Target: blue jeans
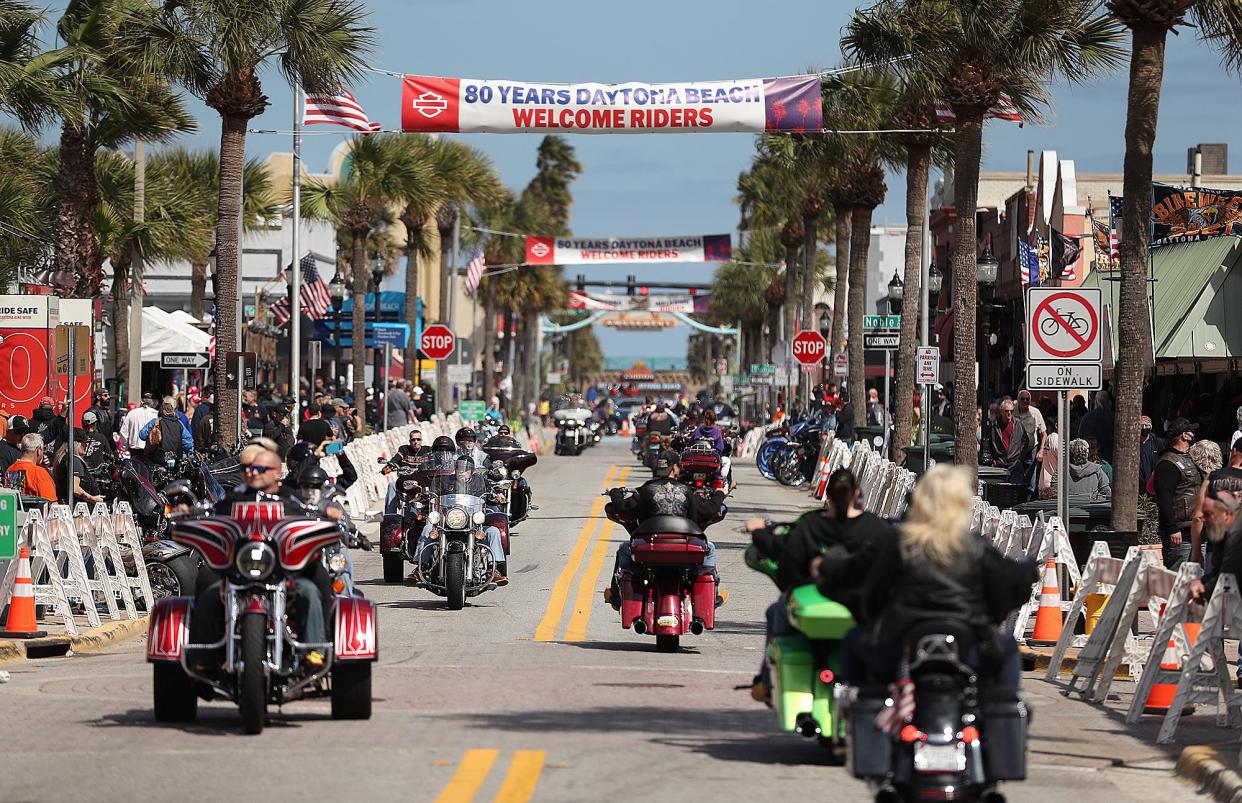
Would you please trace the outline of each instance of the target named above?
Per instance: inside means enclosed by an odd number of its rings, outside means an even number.
[[[385,514],[392,514],[398,512],[396,508],[396,500],[395,483],[391,483],[387,487],[385,498],[384,509]]]
[[[493,526],[489,526],[484,529],[486,541],[494,559],[498,564],[506,560],[499,529]],[[420,565],[421,553],[429,542],[427,535],[434,526],[429,523],[424,526],[418,540],[414,556],[415,565]]]

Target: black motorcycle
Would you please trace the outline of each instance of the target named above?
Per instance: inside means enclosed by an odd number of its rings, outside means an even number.
[[[973,649],[971,635],[923,628],[906,636],[905,663],[913,687],[914,713],[903,725],[893,710],[894,699],[908,698],[909,689],[891,695],[887,688],[849,689],[846,698],[849,726],[848,757],[851,774],[872,783],[876,800],[906,801],[933,800],[1004,801],[996,783],[1026,778],[1027,731],[1032,715],[1021,696],[1011,689],[981,687],[977,671],[965,662],[965,656]],[[877,725],[877,715],[884,711],[896,721],[886,730]]]
[[[405,562],[413,559],[415,545],[426,522],[429,495],[425,487],[427,480],[422,471],[422,462],[414,464],[393,464],[396,477],[394,486],[395,502],[394,512],[386,512],[381,522],[380,533],[380,549],[383,565],[383,578],[386,583],[401,583],[405,576]]]
[[[503,508],[508,514],[508,524],[513,526],[527,519],[531,510],[538,508],[532,504],[533,493],[523,473],[538,462],[537,454],[520,448],[515,441],[512,445],[498,446],[485,445],[483,449],[492,463],[492,468],[510,481],[509,485],[499,489],[507,496]]]

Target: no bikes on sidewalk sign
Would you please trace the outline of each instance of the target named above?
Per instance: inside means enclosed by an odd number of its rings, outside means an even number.
[[[1032,287],[1027,290],[1026,349],[1027,369],[1027,386],[1032,390],[1098,390],[1101,386],[1102,375],[1101,308],[1101,291],[1097,289]]]

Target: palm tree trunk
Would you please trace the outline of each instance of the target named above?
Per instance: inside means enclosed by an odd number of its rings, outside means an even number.
[[[829,364],[831,369],[832,359],[845,348],[845,325],[847,317],[847,296],[849,285],[849,264],[852,218],[851,209],[843,204],[834,204],[835,219],[836,277],[834,292],[834,303],[831,327],[831,339],[829,357]]]
[[[496,318],[497,312],[495,279],[490,280],[485,277],[483,281],[483,336],[481,361],[482,365],[483,385],[483,395],[484,401],[490,404],[490,400],[496,394],[495,367]]]
[[[527,361],[528,375],[526,383],[526,394],[523,400],[523,410],[527,409],[530,402],[538,398],[540,389],[539,385],[540,367],[539,336],[539,314],[537,310],[529,309],[524,312],[524,333],[527,340]]]
[[[64,123],[59,144],[59,168],[56,180],[58,224],[55,241],[56,265],[76,278],[74,296],[91,297],[97,294],[102,282],[102,272],[92,258],[94,247],[94,213],[97,202],[97,184],[94,169],[94,153],[85,131],[80,126]]]
[[[418,357],[416,300],[419,296],[419,283],[418,250],[411,236],[407,232],[407,243],[405,249],[406,262],[405,291],[405,322],[409,329],[409,338],[404,354],[404,375],[407,380],[414,381],[417,370]]]
[[[451,251],[452,217],[445,215],[437,220],[439,231],[440,283],[438,319],[452,329],[455,323],[450,320],[452,270],[456,267],[451,264],[452,256]],[[439,360],[436,364],[436,380],[437,398],[440,409],[446,413],[451,412],[453,403],[452,391],[447,382],[447,360]],[[444,226],[447,219],[447,228]]]
[[[804,216],[803,271],[802,278],[801,307],[801,329],[814,329],[816,324],[813,320],[816,271],[817,241],[816,216]]]
[[[239,350],[238,333],[238,306],[234,299],[240,299],[240,251],[239,230],[247,119],[222,112],[219,164],[220,169],[216,237],[216,363],[214,367],[216,379],[215,434],[225,448],[234,446],[238,438],[238,391],[220,380],[225,377],[225,362],[227,353]]]
[[[797,329],[798,280],[798,267],[797,263],[798,251],[798,245],[785,245],[785,289],[783,334],[786,341],[791,341]]]
[[[904,291],[902,305],[902,318],[897,363],[895,406],[895,432],[893,442],[892,459],[900,464],[905,462],[905,448],[912,445],[913,404],[915,364],[916,328],[919,320],[923,294],[920,286],[922,226],[926,225],[928,176],[930,161],[930,146],[911,144],[907,146],[906,199],[907,225],[904,259]]]
[[[870,246],[870,230],[873,208],[866,206],[855,206],[852,211],[848,301],[848,326],[850,342],[847,350],[849,369],[849,398],[852,406],[855,425],[866,420],[865,354],[863,346],[863,317],[865,313],[865,291],[868,255]]]
[[[129,309],[128,278],[130,265],[127,258],[120,258],[112,262],[113,277],[112,288],[112,345],[111,352],[115,365],[115,377],[119,385],[116,392],[118,400],[123,400],[128,385],[129,377],[128,371],[129,367],[128,359],[122,356],[129,354]]]
[[[975,410],[978,394],[976,379],[977,340],[976,327],[977,298],[978,294],[976,282],[977,256],[976,212],[982,138],[982,114],[965,115],[955,109],[957,116],[955,144],[955,178],[956,240],[951,260],[951,273],[954,323],[953,330],[955,463],[978,471],[978,444],[975,425]]]
[[[524,401],[526,393],[527,361],[528,357],[527,340],[525,333],[525,318],[516,312],[512,312],[512,316],[515,329],[513,336],[514,342],[514,353],[512,377],[513,389],[513,402],[519,412],[524,406]]]
[[[352,235],[351,274],[351,361],[353,368],[352,392],[355,405],[363,407],[366,394],[365,368],[367,353],[365,342],[366,315],[367,309],[366,297],[368,281],[368,273],[366,269],[366,252],[367,230],[353,230]]]
[[[1151,218],[1152,150],[1156,133],[1165,55],[1166,30],[1133,30],[1125,137],[1122,232],[1119,246],[1121,274],[1117,342],[1127,345],[1118,350],[1115,372],[1116,389],[1112,525],[1115,530],[1137,532],[1137,511],[1139,476],[1139,422],[1142,411],[1142,389],[1145,371],[1144,359],[1151,351],[1147,289],[1149,262],[1149,229],[1147,223]]]
[[[204,303],[208,266],[206,262],[193,261],[191,265],[191,283],[190,314],[201,321],[204,314]]]

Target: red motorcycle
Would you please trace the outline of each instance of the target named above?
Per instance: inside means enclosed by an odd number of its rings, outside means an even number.
[[[702,529],[693,521],[677,516],[654,516],[639,524],[632,519],[618,515],[610,504],[605,508],[608,518],[624,526],[631,536],[630,549],[635,567],[634,571],[622,570],[618,578],[622,627],[638,633],[655,635],[658,651],[674,652],[680,647],[680,637],[687,633],[699,635],[705,630],[713,629],[717,586],[713,575],[699,572],[708,551],[707,539]]]
[[[724,489],[725,485],[721,472],[722,462],[720,456],[710,444],[704,441],[695,443],[683,450],[681,454],[681,471],[680,478],[689,485],[696,493],[705,494]]]
[[[294,578],[342,537],[339,525],[322,519],[286,517],[282,502],[237,502],[229,515],[176,522],[171,540],[193,548],[222,579],[224,631],[218,642],[190,644],[189,627],[196,603],[195,597],[179,596],[158,599],[149,622],[147,657],[154,670],[154,711],[157,721],[190,721],[196,718],[198,698],[224,697],[238,703],[245,733],[256,734],[263,730],[268,704],[281,705],[295,699],[329,695],[333,719],[369,719],[371,715],[371,667],[378,657],[375,604],[358,596],[336,595],[332,601],[327,643],[303,642],[289,614]],[[306,659],[312,650],[324,657],[319,664]]]

